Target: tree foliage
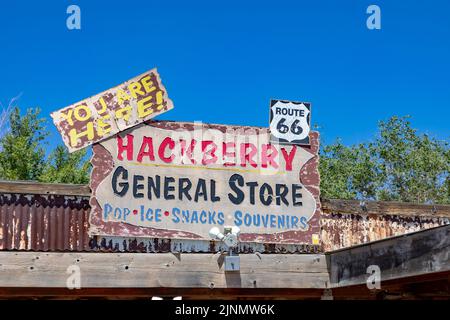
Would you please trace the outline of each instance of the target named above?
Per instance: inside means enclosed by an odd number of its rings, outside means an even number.
[[[85,157],[86,151],[81,151],[69,154],[63,146],[58,146],[47,158],[46,153],[48,146],[46,139],[49,134],[45,126],[46,120],[40,117],[40,108],[29,108],[24,115],[20,115],[20,110],[17,106],[9,112],[8,119],[8,129],[0,138],[0,179],[9,180],[30,180],[46,182],[83,183],[87,183],[89,179],[89,164]]]
[[[46,168],[40,178],[40,181],[45,182],[64,183],[87,184],[89,181],[89,171],[90,165],[88,161],[84,160],[86,156],[86,150],[84,149],[70,154],[65,146],[59,145],[55,149],[50,155],[46,164]]]
[[[379,122],[379,132],[376,138],[372,142],[351,146],[344,146],[340,141],[322,148],[320,164],[321,182],[322,197],[348,199],[366,199],[423,203],[450,203],[450,150],[448,142],[438,140],[426,134],[419,134],[412,127],[407,117],[393,117],[388,120]]]
[[[23,117],[20,114],[19,107],[14,107],[9,114],[9,131],[0,138],[0,145],[1,149],[0,156],[0,175],[3,179],[12,180],[38,180],[44,169],[45,165],[45,151],[43,143],[47,135],[44,124],[44,120],[39,118],[40,109],[28,109]]]

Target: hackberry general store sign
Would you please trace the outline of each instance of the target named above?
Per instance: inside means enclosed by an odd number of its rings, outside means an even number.
[[[209,240],[208,231],[215,226],[239,226],[241,230],[240,241],[272,243],[311,243],[313,236],[319,233],[319,219],[320,211],[319,196],[318,151],[319,145],[317,132],[309,132],[310,147],[274,144],[270,142],[270,134],[267,128],[215,125],[178,122],[150,121],[118,134],[93,146],[91,186],[92,194],[91,203],[90,234],[95,235],[126,236]]]
[[[271,100],[270,107],[270,125],[271,141],[277,143],[304,145],[309,145],[310,143],[309,137],[310,129],[310,119],[311,107],[310,103],[304,102],[298,102],[279,100]]]
[[[72,152],[107,138],[115,134],[152,118],[173,108],[173,103],[169,98],[156,69],[152,69],[118,86],[55,112],[51,115],[58,130],[61,134],[66,147]]]

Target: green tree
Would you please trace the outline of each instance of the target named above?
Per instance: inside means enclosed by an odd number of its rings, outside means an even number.
[[[0,139],[0,178],[8,180],[37,180],[42,173],[45,165],[45,148],[44,150],[45,139],[48,134],[45,128],[45,120],[39,118],[40,109],[36,108],[27,110],[25,115],[21,116],[19,108],[15,106],[9,114],[8,130]]]
[[[450,150],[448,142],[438,140],[425,134],[419,134],[412,127],[407,117],[393,117],[386,121],[380,121],[379,126],[379,134],[373,142],[351,146],[344,146],[340,141],[322,148],[320,161],[321,187],[322,196],[330,198],[357,199],[391,200],[421,203],[450,203]]]
[[[378,162],[383,183],[379,188],[377,195],[380,200],[396,200],[408,202],[427,203],[450,203],[449,191],[450,153],[448,142],[438,140],[425,134],[419,135],[415,129],[411,128],[411,124],[406,117],[402,118],[393,117],[385,122],[380,122],[380,134],[375,143],[375,151],[378,157]]]
[[[46,139],[49,134],[45,126],[46,120],[40,117],[40,108],[31,108],[26,111],[25,115],[21,115],[18,106],[11,110],[8,117],[7,130],[0,138],[0,179],[11,180],[30,180],[46,182],[65,183],[87,183],[89,180],[89,163],[86,159],[86,150],[80,151],[69,154],[65,147],[61,146],[56,147],[47,158],[46,153],[47,146]]]
[[[89,182],[89,177],[90,165],[89,161],[85,160],[86,156],[86,149],[70,153],[67,151],[66,147],[59,145],[55,149],[49,156],[45,169],[39,180],[43,182],[66,183],[85,184]]]
[[[370,198],[374,198],[378,184],[379,175],[377,171],[376,161],[371,154],[371,146],[363,144],[348,147],[344,145],[338,140],[335,144],[329,145],[322,148],[319,166],[321,177],[321,192],[324,197],[343,199]]]

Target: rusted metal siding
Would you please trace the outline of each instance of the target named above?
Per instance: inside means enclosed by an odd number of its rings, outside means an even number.
[[[405,234],[417,231],[445,225],[450,223],[449,219],[445,217],[406,216],[379,214],[352,214],[331,213],[322,215],[321,222],[322,229],[321,234],[324,251],[330,251],[396,236]]]
[[[61,251],[147,252],[215,252],[226,249],[221,243],[209,241],[183,240],[125,237],[88,237],[90,207],[88,195],[26,195],[15,193],[0,193],[0,250]],[[450,223],[448,215],[432,217],[429,213],[425,215],[408,215],[360,213],[351,214],[327,212],[322,215],[321,222],[321,238],[324,251],[330,251],[421,230],[448,224]],[[309,245],[271,244],[241,243],[238,252],[245,253],[259,252],[264,253],[317,253],[322,251],[319,246]]]
[[[52,195],[46,196],[34,195],[0,194],[0,250],[25,250],[48,251],[85,251],[90,250],[89,239],[87,235],[89,211],[89,198],[77,196],[56,196]]]

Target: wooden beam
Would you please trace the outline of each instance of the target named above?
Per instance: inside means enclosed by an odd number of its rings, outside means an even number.
[[[330,275],[331,287],[335,288],[339,287],[365,284],[369,276],[366,269],[370,266],[378,266],[380,270],[381,280],[381,288],[383,288],[383,281],[415,276],[428,275],[435,273],[440,273],[450,271],[449,255],[450,249],[450,225],[447,225],[392,238],[331,252],[327,254],[328,263],[330,270]]]
[[[414,216],[439,217],[450,217],[450,205],[432,205],[409,203],[405,202],[367,201],[363,202],[356,200],[321,199],[322,208],[325,213],[360,214],[376,214],[391,215]]]
[[[306,299],[320,299],[324,291],[323,289],[296,289],[292,288],[286,289],[260,288],[258,289],[234,288],[225,289],[217,288],[212,289],[208,288],[84,288],[78,289],[56,288],[9,288],[0,288],[0,299],[9,298],[31,298],[29,297],[64,299],[92,298],[115,299],[148,299],[154,296],[170,299],[177,296],[181,296],[183,300],[200,299],[219,299],[223,300],[238,299],[256,299],[260,300],[271,299]]]
[[[8,181],[0,180],[0,193],[28,194],[49,195],[56,195],[79,196],[83,196],[90,197],[90,189],[88,185],[64,184],[45,183],[41,183],[29,181]]]
[[[450,205],[428,205],[411,203],[397,202],[371,201],[367,201],[362,204],[360,201],[354,200],[321,199],[323,213],[359,214],[375,214],[409,216],[438,217],[446,217],[450,218]],[[33,194],[45,195],[47,194],[56,195],[79,196],[91,197],[90,189],[88,185],[58,184],[33,182],[27,181],[6,181],[0,180],[0,193]]]
[[[272,288],[228,288],[224,289],[218,288],[211,289],[207,288],[83,288],[79,289],[30,287],[7,287],[0,289],[0,299],[25,298],[68,299],[90,298],[101,299],[148,299],[153,296],[164,297],[164,299],[171,299],[176,296],[182,296],[182,300],[199,299],[256,299],[260,300],[269,299],[319,299],[324,295],[325,289],[302,289],[290,288],[286,289],[280,288],[276,289]],[[381,290],[369,290],[366,285],[358,285],[333,288],[331,292],[334,300],[347,299],[390,299],[394,297],[402,299],[406,298],[448,299],[450,298],[450,272],[446,272],[384,281]]]
[[[223,256],[219,254],[170,254],[126,253],[122,254],[110,253],[55,253],[33,252],[0,252],[0,287],[32,287],[65,288],[69,275],[67,271],[68,267],[74,265],[80,267],[82,288],[202,288],[210,289],[222,288],[245,288],[249,289],[262,288],[296,288],[321,289],[328,287],[329,279],[325,256],[320,254],[246,254],[240,255],[241,272],[224,272]]]

